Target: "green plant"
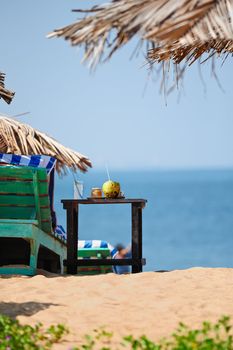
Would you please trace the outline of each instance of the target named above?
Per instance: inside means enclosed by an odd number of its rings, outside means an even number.
[[[164,338],[157,343],[156,343],[149,339],[144,335],[138,338],[131,335],[124,337],[122,341],[116,346],[112,341],[113,334],[108,332],[103,329],[96,331],[94,335],[85,337],[86,342],[79,347],[74,348],[73,350],[108,350],[113,349],[117,350],[121,347],[133,350],[233,350],[233,340],[231,332],[230,318],[227,316],[222,316],[217,323],[213,324],[209,322],[203,322],[202,327],[199,329],[192,330],[183,323],[180,323],[178,329],[168,338]]]
[[[113,340],[113,333],[107,331],[103,328],[94,331],[93,335],[86,335],[84,343],[72,350],[117,350],[124,348],[134,350],[233,350],[233,337],[231,331],[230,319],[227,315],[219,319],[215,324],[208,322],[203,322],[201,329],[191,329],[181,322],[178,328],[169,338],[165,338],[156,343],[149,339],[144,335],[138,338],[131,335],[124,337],[120,343],[116,344]],[[0,315],[0,350],[47,350],[51,349],[53,345],[59,342],[68,331],[64,325],[60,324],[51,326],[47,329],[43,329],[40,323],[34,326],[26,325],[22,325],[17,321],[6,316]]]
[[[64,325],[60,324],[55,326],[51,326],[45,330],[42,328],[42,324],[38,323],[34,327],[29,325],[21,325],[18,321],[3,315],[0,315],[0,350],[47,350],[51,349],[52,345],[59,342],[65,334],[69,333],[67,329]]]
[[[94,350],[98,344],[98,349],[104,350],[108,350],[112,349],[112,345],[111,343],[113,335],[113,334],[114,333],[106,331],[102,326],[102,328],[95,330],[93,335],[85,335],[85,341],[80,347],[76,347],[71,350]]]

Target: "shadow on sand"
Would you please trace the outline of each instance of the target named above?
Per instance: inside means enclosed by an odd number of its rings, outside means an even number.
[[[49,303],[31,302],[20,303],[10,302],[0,302],[0,314],[2,314],[8,316],[12,318],[15,318],[20,315],[27,316],[31,316],[38,312],[46,309],[50,307],[51,306],[58,306],[58,304]]]

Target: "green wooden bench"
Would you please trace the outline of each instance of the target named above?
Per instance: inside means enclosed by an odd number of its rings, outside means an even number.
[[[80,275],[93,275],[111,273],[113,272],[112,267],[111,265],[88,266],[83,266],[82,264],[82,260],[84,260],[84,265],[85,263],[85,259],[111,259],[111,254],[109,249],[107,248],[78,248],[78,260],[80,261],[79,265],[77,269],[77,274]],[[64,269],[66,274],[66,266]]]
[[[58,238],[53,235],[51,218],[50,203],[48,193],[48,182],[46,170],[28,167],[0,166],[0,274],[12,274],[35,275],[37,268],[42,268],[57,272],[60,270],[63,274],[63,261],[66,257],[66,245]]]
[[[107,248],[79,248],[78,251],[78,258],[83,259],[93,259],[91,258],[100,259],[106,259],[111,258],[110,250]],[[113,273],[112,268],[110,265],[90,266],[82,266],[81,263],[80,264],[81,266],[78,266],[78,275],[93,275],[100,274]]]

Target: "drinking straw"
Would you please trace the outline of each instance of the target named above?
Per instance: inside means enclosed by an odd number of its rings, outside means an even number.
[[[108,179],[110,182],[110,177],[107,163],[106,162],[105,166],[107,174]]]

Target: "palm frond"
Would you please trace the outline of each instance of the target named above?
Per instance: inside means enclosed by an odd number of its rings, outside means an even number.
[[[212,57],[215,55],[219,56],[233,53],[233,1],[222,1],[215,1],[215,3],[205,7],[200,18],[189,12],[190,18],[187,29],[181,36],[178,35],[171,45],[165,36],[162,43],[148,51],[148,59],[153,62],[158,62],[170,60],[177,64],[181,62],[185,59],[191,64],[201,57],[202,55],[207,53],[207,56]],[[176,27],[174,27],[174,32],[176,32]]]
[[[206,52],[214,51],[217,55],[228,52],[232,54],[233,40],[233,0],[119,0],[100,6],[94,7],[90,10],[85,11],[88,15],[82,19],[72,24],[62,28],[54,30],[48,37],[62,37],[67,40],[73,45],[84,45],[85,52],[84,60],[89,60],[91,67],[95,67],[102,59],[110,58],[112,54],[136,35],[139,36],[139,40],[146,41],[149,52],[149,58],[152,63],[173,59],[175,63],[179,63],[185,58],[195,60]]]
[[[83,172],[86,172],[88,168],[92,166],[90,160],[85,156],[64,146],[51,137],[37,130],[26,124],[20,123],[13,119],[0,116],[0,153],[6,153],[21,154],[25,155],[40,154],[48,155],[57,158],[57,172],[66,171],[66,166],[75,171],[79,169]]]
[[[5,80],[5,74],[1,72],[0,73],[0,98],[3,98],[5,102],[8,102],[6,103],[10,104],[15,94],[15,93],[11,91],[6,89],[5,86],[4,82]]]

